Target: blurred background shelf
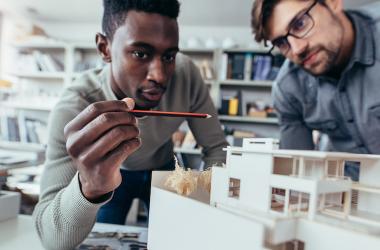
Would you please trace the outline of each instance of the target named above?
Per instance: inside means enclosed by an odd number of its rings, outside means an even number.
[[[272,88],[274,82],[272,81],[260,81],[258,80],[254,81],[236,80],[222,80],[221,82],[220,80],[220,85],[233,86],[239,86],[258,87]]]
[[[23,101],[10,101],[0,102],[0,106],[8,108],[20,109],[25,110],[47,111],[49,111],[50,112],[54,107],[58,99],[54,102],[44,102],[40,101],[38,102],[29,101],[31,102]]]
[[[62,72],[32,72],[22,73],[10,72],[9,75],[21,78],[28,78],[47,79],[58,79],[62,80],[66,77],[66,73]]]
[[[219,115],[219,119],[222,121],[230,121],[248,123],[258,123],[265,124],[278,125],[278,118],[261,118],[245,116],[233,116],[223,115]]]

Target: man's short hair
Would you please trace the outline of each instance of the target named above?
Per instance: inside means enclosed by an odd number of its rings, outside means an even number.
[[[108,38],[112,40],[114,34],[118,27],[119,27],[124,23],[127,16],[128,11],[133,10],[144,12],[151,13],[159,14],[176,20],[179,14],[180,4],[177,0],[103,0],[104,11],[103,16],[102,23],[102,27],[103,31]]]
[[[255,39],[258,43],[264,40],[265,43],[268,40],[266,34],[266,26],[268,21],[272,14],[274,7],[282,0],[255,0],[253,6],[251,13],[251,25],[253,33],[255,35]],[[317,0],[319,3],[324,4],[325,0]],[[310,0],[299,0],[302,1],[312,1]]]

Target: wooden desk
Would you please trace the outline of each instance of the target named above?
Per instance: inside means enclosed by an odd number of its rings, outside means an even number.
[[[44,250],[41,243],[37,233],[31,216],[20,215],[16,218],[12,219],[6,221],[0,222],[0,250],[23,250],[27,249],[40,250]],[[111,224],[96,223],[93,230],[100,232],[114,231],[127,232],[136,232],[141,233],[141,240],[146,242],[147,238],[147,228],[128,226],[113,225]]]

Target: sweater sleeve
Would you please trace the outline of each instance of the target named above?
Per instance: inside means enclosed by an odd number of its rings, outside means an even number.
[[[225,162],[226,154],[223,150],[223,148],[229,145],[226,140],[218,118],[217,112],[209,94],[208,86],[204,82],[197,67],[190,61],[187,69],[189,72],[189,80],[192,84],[190,89],[191,93],[190,108],[191,112],[210,114],[213,117],[206,119],[188,119],[188,124],[198,144],[202,146],[203,160],[205,163],[205,168],[210,167],[214,164]]]
[[[66,91],[61,101],[51,113],[49,125],[49,137],[44,171],[41,180],[41,191],[39,201],[33,213],[36,229],[44,247],[48,249],[72,249],[84,240],[91,230],[95,222],[97,212],[101,206],[108,201],[95,204],[90,202],[83,196],[80,188],[79,177],[75,165],[67,153],[64,140],[63,129],[66,123],[75,117],[86,104],[79,98],[71,93]]]

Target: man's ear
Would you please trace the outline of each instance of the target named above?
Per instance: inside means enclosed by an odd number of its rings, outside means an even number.
[[[112,61],[110,45],[111,45],[110,41],[108,40],[106,36],[100,33],[97,33],[96,36],[96,43],[97,49],[102,58],[104,62],[109,63]]]
[[[338,13],[342,12],[344,8],[343,4],[343,0],[326,0],[325,3],[334,13]]]

